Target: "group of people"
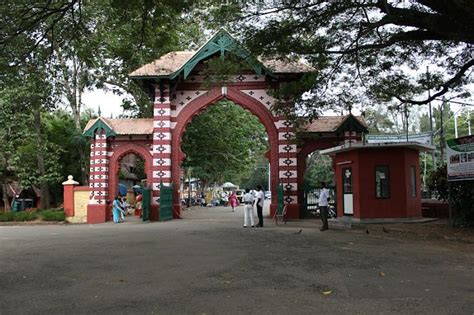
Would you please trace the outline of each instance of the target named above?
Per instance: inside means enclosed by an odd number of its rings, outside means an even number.
[[[245,228],[249,226],[254,227],[263,227],[263,209],[265,196],[261,186],[259,185],[257,188],[257,193],[255,197],[247,188],[243,197],[244,209],[244,222],[243,227]],[[257,208],[258,224],[255,226],[254,219],[254,205]],[[234,212],[234,206],[233,209]]]
[[[112,214],[114,223],[119,223],[124,221],[127,214],[129,214],[130,204],[128,204],[125,197],[116,196],[112,204]],[[136,201],[134,214],[141,217],[141,211],[142,197],[139,193],[136,197]]]

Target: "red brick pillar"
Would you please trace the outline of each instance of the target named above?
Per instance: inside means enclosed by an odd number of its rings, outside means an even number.
[[[155,220],[159,219],[158,208],[156,201],[159,194],[160,183],[166,185],[170,185],[171,181],[171,115],[170,92],[168,84],[162,84],[161,86],[157,86],[155,90],[154,111],[153,147],[153,184],[152,191],[153,193],[151,219]],[[174,183],[175,185],[179,185],[179,183]]]
[[[109,220],[110,214],[107,210],[107,201],[109,198],[108,191],[109,157],[106,133],[104,130],[96,131],[95,137],[92,141],[91,145],[90,164],[90,191],[89,202],[87,210],[87,223],[101,223]]]
[[[73,180],[73,176],[69,174],[68,179],[68,180],[62,183],[63,187],[64,208],[65,216],[68,217],[73,217],[74,215],[74,186],[78,185],[79,183]]]

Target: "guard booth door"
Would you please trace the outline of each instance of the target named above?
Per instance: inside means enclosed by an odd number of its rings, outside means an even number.
[[[346,215],[353,215],[353,188],[352,173],[352,169],[353,168],[349,167],[347,168],[343,168],[342,172],[343,192],[343,214]]]

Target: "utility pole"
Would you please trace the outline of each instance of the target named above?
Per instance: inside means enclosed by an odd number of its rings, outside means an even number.
[[[443,124],[444,124],[443,120],[444,112],[444,107],[446,100],[444,96],[443,99],[443,100],[440,106],[440,125],[441,123],[440,130],[440,157],[441,155],[440,160],[443,165],[444,161],[444,148],[445,144],[444,133],[444,129]]]
[[[457,121],[457,115],[455,112],[454,117],[454,122],[455,134],[455,138],[458,138],[458,134]]]
[[[468,135],[471,136],[471,130],[470,115],[470,111],[468,111]]]
[[[431,101],[428,103],[429,107],[429,112],[430,126],[431,140],[431,144],[434,145],[433,126],[432,108]],[[430,89],[430,77],[429,68],[427,65],[427,82],[428,94],[428,98],[432,97],[431,96]],[[436,168],[436,157],[435,150],[432,151],[432,156],[433,170],[437,169]]]

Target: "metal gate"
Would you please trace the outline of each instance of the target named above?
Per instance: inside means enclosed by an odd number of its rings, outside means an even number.
[[[172,209],[173,205],[173,190],[172,185],[168,186],[163,185],[161,182],[160,187],[160,197],[159,202],[160,206],[159,215],[159,220],[162,221],[171,220],[173,217],[173,213]]]
[[[276,213],[277,215],[281,215],[283,214],[284,202],[284,191],[283,184],[279,184],[277,190],[277,206]]]
[[[152,189],[149,187],[144,187],[143,185],[142,190],[142,219],[143,221],[147,221],[150,219],[151,205],[151,197]]]
[[[304,204],[304,212],[305,214],[309,214],[311,212],[316,212],[318,209],[319,190],[317,187],[309,185],[308,183],[305,183],[303,187],[304,199],[303,206]]]

